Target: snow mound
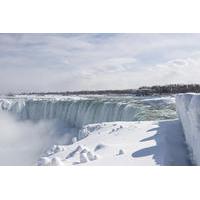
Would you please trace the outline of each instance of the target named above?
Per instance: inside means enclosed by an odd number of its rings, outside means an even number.
[[[46,158],[41,162],[40,160],[40,165],[59,165],[59,161],[65,165],[102,165],[104,166],[117,165],[189,165],[190,163],[188,158],[188,154],[183,135],[180,123],[178,120],[165,120],[163,121],[152,121],[130,122],[110,122],[86,125],[80,130],[87,133],[88,135],[82,139],[69,145],[65,145],[65,150],[63,151],[56,152],[48,157],[50,161]],[[61,159],[53,162],[53,164],[51,159],[56,158],[54,157]]]
[[[118,154],[117,155],[117,156],[122,155],[125,153],[124,150],[120,149]]]
[[[60,166],[64,165],[60,158],[58,157],[48,158],[50,157],[43,157],[39,158],[39,160],[37,161],[37,165],[40,166]]]
[[[38,159],[40,160],[37,161],[37,165],[40,166],[49,166],[51,162],[51,158],[46,157],[42,157]]]
[[[65,150],[65,147],[60,145],[53,145],[53,147],[49,150],[48,150],[46,154],[49,155],[51,155]]]
[[[76,164],[87,163],[87,162],[96,160],[98,158],[96,154],[95,154],[87,148],[79,145],[78,147],[77,147],[69,153],[68,154],[65,159],[66,160],[73,160],[73,164]]]
[[[79,145],[76,149],[72,151],[67,155],[65,159],[68,159],[75,156],[76,154],[82,152],[83,151],[83,147]]]
[[[51,166],[60,166],[64,165],[60,158],[59,157],[56,157],[52,158],[51,162]]]
[[[76,143],[77,141],[77,137],[73,137],[72,139],[72,143]]]
[[[98,146],[97,144],[94,150],[95,151],[96,151],[106,148],[106,145],[102,144],[98,144]]]
[[[91,161],[93,161],[97,159],[98,158],[97,155],[89,151],[88,150],[87,155],[88,159]]]
[[[60,166],[64,165],[60,158],[58,157],[48,158],[50,157],[43,157],[39,158],[39,160],[37,161],[37,165],[40,166]]]

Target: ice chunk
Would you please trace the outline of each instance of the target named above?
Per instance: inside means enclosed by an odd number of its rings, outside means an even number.
[[[81,153],[79,152],[83,151],[84,148],[80,145],[76,148],[76,149],[68,154],[65,159],[68,159],[74,156],[75,156],[76,153]]]
[[[54,157],[53,159],[52,157],[51,164],[53,166],[60,166],[64,165],[60,158],[58,157]]]
[[[107,146],[103,144],[98,144],[98,146],[97,144],[94,150],[95,151],[99,151],[97,150],[103,149]]]
[[[40,166],[49,166],[51,163],[51,159],[47,157],[43,157],[39,158],[39,160],[37,161],[37,165]]]
[[[72,139],[72,143],[76,143],[77,141],[77,137],[73,137]]]
[[[80,153],[80,163],[84,163],[88,162],[88,160],[87,153]]]
[[[117,155],[123,155],[124,154],[124,150],[122,149],[120,149]]]
[[[89,151],[88,150],[87,155],[88,159],[91,161],[93,161],[97,159],[97,156],[91,152]]]

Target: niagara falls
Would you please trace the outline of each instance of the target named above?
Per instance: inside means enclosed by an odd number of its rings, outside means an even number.
[[[200,14],[200,2],[195,0],[185,1],[175,0],[165,1],[155,0],[151,1],[143,0],[41,0],[0,0],[0,141],[0,200],[127,200],[194,200],[199,199],[200,159],[200,28],[199,24]]]
[[[189,166],[200,165],[199,130],[200,115],[199,104],[200,85],[198,72],[199,68],[199,53],[197,39],[200,39],[199,34],[159,34],[85,33],[64,34],[59,33],[11,34],[0,34],[0,166]]]

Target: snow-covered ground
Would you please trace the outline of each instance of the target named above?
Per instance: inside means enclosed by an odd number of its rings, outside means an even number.
[[[162,121],[120,122],[99,123],[85,126],[81,129],[79,134],[86,137],[78,142],[75,137],[73,140],[74,144],[68,145],[54,145],[51,149],[47,151],[45,155],[38,160],[37,165],[190,165],[190,162],[188,158],[188,154],[179,120],[166,120]]]

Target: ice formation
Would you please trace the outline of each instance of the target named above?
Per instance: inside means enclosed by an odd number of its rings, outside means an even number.
[[[186,142],[191,153],[192,159],[195,164],[200,165],[200,94],[195,94],[189,93],[187,94],[179,94],[176,96],[176,100],[177,110],[180,120],[181,120],[185,136]]]
[[[40,160],[37,161],[37,165],[40,166],[60,166],[64,165],[60,158],[58,157],[52,157],[54,158],[46,157],[42,157],[38,159]]]
[[[136,97],[132,97],[127,100],[126,97],[124,100],[122,97],[116,100],[114,97],[106,99],[102,97],[96,98],[59,98],[61,99],[53,98],[44,98],[38,97],[33,98],[27,97],[20,98],[14,97],[16,98],[0,98],[0,110],[5,110],[10,112],[17,116],[19,119],[24,120],[29,119],[35,121],[46,119],[56,119],[65,123],[69,127],[73,127],[80,128],[84,125],[89,124],[102,122],[123,121],[128,121],[147,120],[156,118],[157,119],[161,118],[166,119],[172,116],[175,117],[174,105],[173,98],[158,98],[146,100],[141,104],[142,101],[138,102]],[[168,109],[163,111],[160,108],[161,103],[166,109]],[[157,108],[155,106],[157,101],[159,104]],[[154,106],[154,111],[149,107]],[[166,108],[166,104],[168,104],[170,108]]]

